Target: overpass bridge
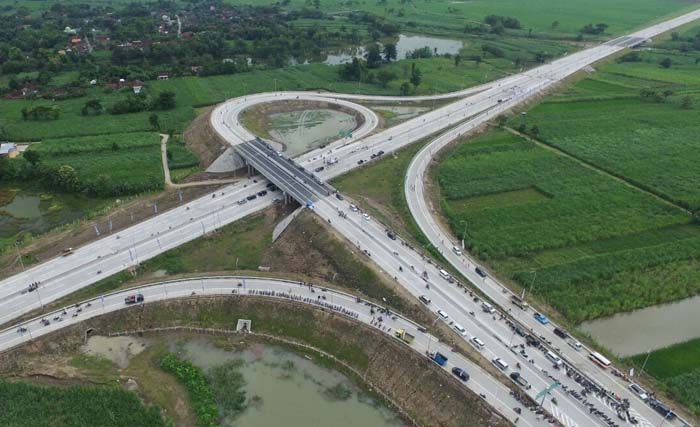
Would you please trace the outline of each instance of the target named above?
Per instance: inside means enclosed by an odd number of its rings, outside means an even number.
[[[257,171],[283,191],[286,197],[290,197],[298,202],[303,206],[311,207],[323,197],[329,196],[337,191],[332,186],[320,180],[320,178],[291,159],[284,156],[260,138],[255,139],[235,146],[235,150],[245,161],[249,167]]]

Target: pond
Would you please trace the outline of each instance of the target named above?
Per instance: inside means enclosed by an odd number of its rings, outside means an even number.
[[[408,53],[417,49],[428,46],[436,55],[451,54],[458,54],[464,43],[460,40],[448,39],[425,36],[409,36],[401,34],[396,44],[398,60],[405,59]],[[328,53],[327,57],[323,62],[329,65],[337,65],[351,62],[354,57],[363,58],[366,52],[365,47],[361,46]]]
[[[6,203],[0,206],[0,247],[3,241],[6,243],[19,237],[21,233],[41,234],[61,225],[72,222],[83,217],[86,212],[86,200],[78,196],[70,195],[59,195],[35,192],[19,188],[8,188],[0,187],[1,198]]]
[[[244,389],[249,403],[243,413],[233,419],[226,419],[222,425],[241,427],[267,427],[274,426],[297,427],[317,426],[332,427],[395,427],[404,425],[393,413],[362,392],[346,377],[336,371],[321,367],[300,356],[273,346],[255,345],[244,351],[229,351],[216,347],[204,339],[194,339],[174,346],[180,355],[205,371],[233,360],[242,360],[239,369],[245,381]]]
[[[643,353],[700,337],[700,295],[674,303],[659,305],[638,310],[628,313],[624,313],[583,323],[580,328],[591,335],[596,341],[616,354],[624,357]]]
[[[269,133],[272,138],[285,146],[284,153],[290,157],[297,156],[331,141],[339,138],[342,133],[350,132],[358,126],[353,115],[330,109],[308,109],[289,112],[270,114],[269,119],[270,128]]]

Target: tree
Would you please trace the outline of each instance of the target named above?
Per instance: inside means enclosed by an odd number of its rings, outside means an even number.
[[[458,67],[462,59],[461,55],[456,53],[453,59],[454,59],[454,63],[455,67]]]
[[[84,105],[81,110],[81,114],[85,116],[89,115],[91,113],[98,115],[102,113],[103,107],[99,99],[92,99],[87,101]]]
[[[76,189],[78,185],[78,179],[77,174],[75,170],[72,166],[68,165],[62,165],[57,168],[55,172],[55,184],[60,189],[68,191],[72,191]]]
[[[41,160],[41,155],[39,152],[28,149],[30,150],[26,150],[23,154],[23,156],[34,168]]]
[[[410,86],[409,82],[403,82],[400,87],[400,91],[401,95],[405,96],[409,95],[411,90],[411,84]]]
[[[367,49],[365,56],[367,63],[367,68],[376,68],[381,65],[382,59],[380,52],[380,46],[376,43],[372,43]]]
[[[692,107],[692,99],[690,96],[686,96],[682,98],[681,103],[680,105],[682,109],[691,109]]]
[[[157,131],[160,130],[159,116],[155,113],[152,113],[149,117],[149,122],[151,126],[152,129]]]
[[[560,24],[558,20],[556,20],[552,22],[551,27],[552,29],[556,29],[558,28]]]
[[[159,93],[157,97],[152,101],[151,109],[156,110],[169,110],[175,108],[176,104],[175,98],[176,94],[170,91],[165,91]]]
[[[383,88],[386,88],[389,82],[397,78],[397,76],[394,72],[387,70],[380,70],[377,74],[377,79],[380,83]]]
[[[475,62],[477,68],[478,68],[483,59],[481,55],[475,55],[473,58],[473,59]]]
[[[666,69],[670,68],[672,64],[672,60],[669,58],[667,57],[663,59],[659,62],[660,66]]]
[[[536,137],[537,136],[539,135],[540,131],[537,125],[533,125],[530,130],[530,134]]]
[[[391,43],[384,45],[384,51],[383,49],[384,56],[384,60],[388,62],[390,62],[397,59],[397,52],[396,45]]]
[[[410,81],[415,87],[419,86],[422,80],[422,74],[419,68],[417,67],[413,67],[412,69]]]

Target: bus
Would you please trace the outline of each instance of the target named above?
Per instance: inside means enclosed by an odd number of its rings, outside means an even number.
[[[590,360],[591,360],[598,365],[603,368],[606,369],[610,367],[611,363],[609,360],[599,353],[597,352],[591,352],[589,356]]]

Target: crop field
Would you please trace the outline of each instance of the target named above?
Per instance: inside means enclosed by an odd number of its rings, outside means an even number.
[[[134,393],[115,387],[87,387],[83,386],[57,387],[39,386],[21,382],[0,381],[0,416],[0,425],[7,427],[48,427],[52,426],[89,427],[97,426],[112,427],[153,427],[166,426],[157,407],[145,407]]]
[[[700,413],[700,338],[651,352],[644,371],[659,380],[663,387],[677,399],[685,404],[695,413]],[[629,359],[637,368],[642,366],[647,358],[647,354],[640,354]]]
[[[698,110],[700,106],[700,64],[700,52],[696,51],[683,54],[683,61],[673,59],[674,63],[668,70],[658,65],[659,58],[674,57],[680,52],[660,47],[653,52],[640,52],[640,62],[620,62],[607,65],[599,72],[562,93],[554,96],[527,112],[526,127],[536,126],[539,130],[538,139],[563,151],[692,211],[700,210],[700,165],[697,161],[697,153],[700,148]],[[642,99],[641,90],[654,91],[660,96],[657,100]],[[517,127],[522,122],[520,118],[512,120],[511,126]],[[700,27],[696,26],[692,31],[698,34]]]
[[[457,148],[438,168],[438,180],[442,191],[444,211],[455,234],[460,238],[463,233],[471,251],[491,264],[496,271],[506,275],[525,288],[534,283],[532,292],[542,297],[570,319],[576,322],[688,296],[700,292],[700,274],[693,259],[700,257],[700,228],[685,211],[611,177],[510,133],[500,131],[489,133]],[[675,271],[665,275],[657,274],[666,269]]]
[[[483,22],[484,17],[493,14],[515,17],[521,21],[524,34],[531,28],[538,34],[553,37],[574,37],[580,28],[589,23],[606,23],[610,25],[608,32],[616,34],[631,30],[651,21],[659,21],[674,14],[693,9],[697,5],[678,0],[617,0],[613,2],[601,0],[554,1],[550,0],[482,0],[455,2],[428,1],[420,2],[403,2],[399,0],[389,0],[378,2],[366,2],[335,0],[326,0],[321,2],[321,9],[329,13],[340,14],[356,10],[364,10],[380,15],[386,15],[388,20],[406,25],[410,31],[442,35],[452,35],[461,33],[466,23]],[[307,4],[304,0],[291,0],[287,8],[302,8]],[[246,3],[258,5],[273,4],[276,0],[255,0]],[[228,3],[239,4],[239,0],[229,0]]]
[[[75,170],[78,180],[83,188],[105,187],[104,192],[116,195],[131,194],[162,189],[164,181],[162,167],[159,134],[151,132],[138,132],[134,133],[66,138],[46,139],[42,143],[31,146],[30,150],[40,152],[43,165],[58,167],[64,165],[72,166]],[[176,148],[178,158],[185,157]]]

